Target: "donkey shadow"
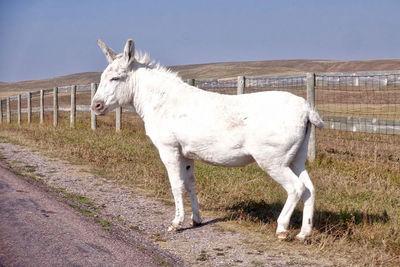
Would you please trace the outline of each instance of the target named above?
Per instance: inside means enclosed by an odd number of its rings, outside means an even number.
[[[217,223],[220,222],[225,221],[229,219],[228,217],[223,217],[225,218],[216,218],[211,220],[205,221],[204,221],[200,224],[195,226],[185,227],[179,229],[180,232],[188,230],[192,230],[197,228],[201,228],[208,225],[212,225]]]
[[[333,234],[338,237],[345,235],[351,235],[354,225],[362,225],[360,224],[372,225],[377,222],[387,224],[390,219],[385,210],[382,214],[375,214],[353,210],[349,211],[334,212],[322,210],[316,210],[314,213],[314,227],[319,233]],[[217,219],[220,221],[231,219],[243,219],[256,222],[269,223],[276,223],[276,222],[283,207],[283,203],[267,203],[264,201],[243,201],[235,204],[226,210],[230,213],[229,217]],[[301,229],[303,211],[297,207],[294,211],[290,222],[290,226],[295,229]]]
[[[346,211],[336,212],[316,210],[314,213],[314,227],[318,232],[333,235],[338,238],[345,235],[351,235],[354,225],[362,225],[360,224],[372,225],[377,222],[386,224],[391,220],[385,210],[382,214],[374,214],[357,211]],[[271,223],[275,224],[283,208],[283,203],[267,203],[264,201],[252,201],[247,201],[239,202],[226,209],[229,215],[203,222],[199,226],[183,228],[180,231],[190,230],[194,228],[199,228],[221,222],[231,220],[236,220],[243,219],[255,222],[259,222],[267,224]],[[294,229],[301,229],[303,211],[297,207],[293,213],[290,222],[290,227]]]

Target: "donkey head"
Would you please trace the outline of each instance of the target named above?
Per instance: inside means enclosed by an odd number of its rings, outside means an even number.
[[[98,89],[92,101],[91,108],[97,115],[103,115],[124,104],[131,102],[132,98],[132,93],[130,89],[130,79],[129,72],[131,72],[134,66],[135,58],[135,46],[132,39],[128,39],[125,45],[124,52],[118,55],[111,49],[105,45],[102,41],[98,40],[98,43],[105,55],[109,64],[102,74]]]

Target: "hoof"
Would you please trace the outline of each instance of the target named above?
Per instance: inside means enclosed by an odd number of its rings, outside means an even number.
[[[288,240],[289,234],[289,232],[279,232],[281,233],[277,233],[277,238],[282,241],[287,240]]]
[[[195,222],[193,219],[190,223],[190,226],[193,227],[197,227],[201,225],[203,223],[199,222]]]
[[[310,235],[306,235],[300,232],[300,233],[296,235],[296,239],[300,241],[300,242],[307,243],[307,242],[310,238]]]
[[[181,230],[182,229],[178,226],[171,225],[168,229],[168,232],[177,232]]]

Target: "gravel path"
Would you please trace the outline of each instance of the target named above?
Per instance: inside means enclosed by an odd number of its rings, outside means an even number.
[[[95,212],[110,219],[115,226],[126,230],[139,232],[154,242],[157,246],[182,259],[186,265],[197,266],[328,266],[333,264],[326,260],[308,258],[300,253],[285,250],[275,243],[266,249],[256,246],[257,236],[250,233],[245,233],[241,230],[226,230],[225,222],[219,222],[217,218],[203,213],[204,225],[196,228],[188,228],[180,232],[172,233],[166,231],[174,214],[174,207],[141,194],[134,193],[127,187],[115,181],[95,176],[86,171],[81,167],[74,166],[65,161],[46,157],[38,152],[34,152],[22,147],[5,143],[0,143],[0,153],[3,159],[9,163],[15,170],[27,173],[39,178],[50,187],[64,190],[68,193],[83,196],[91,200],[99,208]],[[184,225],[189,225],[188,217]]]
[[[44,188],[9,171],[7,165],[0,160],[0,266],[130,266],[163,266],[162,262],[170,262],[176,265],[180,264],[179,260],[175,260],[172,256],[160,258],[163,253],[156,249],[149,253],[140,249],[143,243],[140,235],[132,236],[129,241],[118,238],[110,231],[105,231],[102,226],[63,202],[58,200],[56,196],[48,193]]]

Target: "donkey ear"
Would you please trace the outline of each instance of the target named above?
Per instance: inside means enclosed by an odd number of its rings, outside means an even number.
[[[129,65],[134,61],[135,51],[135,45],[133,40],[132,39],[128,39],[126,43],[124,48],[124,52],[123,56],[128,65]]]
[[[97,41],[100,48],[101,48],[107,59],[110,65],[113,62],[116,57],[116,53],[110,48],[106,45],[100,40]]]

